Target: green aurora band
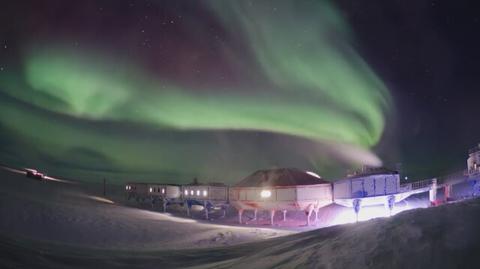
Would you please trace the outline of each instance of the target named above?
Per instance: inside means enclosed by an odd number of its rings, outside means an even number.
[[[191,152],[201,152],[214,155],[226,148],[217,146],[216,134],[226,131],[259,131],[297,137],[292,139],[307,139],[311,144],[336,143],[367,149],[377,144],[382,135],[385,122],[385,115],[391,103],[387,89],[352,47],[347,26],[335,9],[326,2],[280,2],[274,10],[266,4],[256,3],[252,6],[240,1],[212,1],[209,6],[235,42],[242,43],[251,53],[241,53],[229,47],[225,47],[225,56],[238,71],[246,64],[259,75],[253,83],[258,88],[236,84],[227,89],[218,88],[204,89],[189,88],[143,70],[138,63],[116,60],[114,55],[109,55],[100,51],[71,49],[59,43],[30,48],[24,59],[24,70],[21,76],[3,73],[0,82],[0,90],[8,97],[23,103],[19,106],[2,100],[0,126],[24,142],[24,147],[35,148],[50,159],[65,159],[86,150],[89,156],[96,154],[102,158],[83,158],[70,160],[71,166],[84,167],[106,162],[99,170],[152,171],[170,171],[174,174],[183,174],[178,170],[188,170],[188,175],[199,173],[210,176],[205,170],[209,162],[202,162],[202,168],[187,163],[197,161],[198,156],[190,158]],[[251,139],[244,142],[236,142],[229,146],[230,154],[250,158],[253,165],[244,165],[240,170],[277,164],[276,154],[266,154],[259,158],[255,151],[241,150]],[[138,141],[138,137],[108,133],[103,130],[112,122],[146,126],[154,130],[154,138]],[[312,162],[325,161],[318,151],[305,158]],[[227,157],[224,162],[239,162]],[[279,145],[271,144],[267,148],[271,149]],[[1,139],[9,140],[7,134]]]

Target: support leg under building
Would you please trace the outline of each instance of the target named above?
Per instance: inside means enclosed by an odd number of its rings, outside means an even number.
[[[313,210],[311,207],[307,213],[307,226],[310,226],[310,221]]]
[[[238,212],[238,216],[239,224],[242,224],[242,217],[244,209],[239,209]]]
[[[432,179],[432,184],[431,188],[429,192],[429,197],[430,203],[432,206],[436,205],[437,183],[437,179]]]
[[[187,216],[190,216],[190,206],[188,202],[186,201],[184,205],[186,206],[187,214]]]
[[[452,190],[452,185],[448,184],[446,184],[444,188],[444,196],[445,202],[449,201],[451,200]]]
[[[361,209],[361,199],[355,199],[352,201],[352,205],[356,216],[356,220],[358,223],[358,216]]]
[[[205,216],[208,221],[209,218],[208,208],[207,205],[207,201],[204,201],[204,206]]]
[[[227,207],[228,206],[223,206],[222,209],[223,209],[223,213],[222,218],[225,218],[226,217]]]
[[[389,212],[389,216],[393,215],[392,214],[392,211],[395,205],[395,196],[393,195],[389,196],[388,196],[385,203],[385,207],[388,211]]]
[[[274,223],[274,220],[275,210],[271,210],[270,213],[270,220],[272,227]]]
[[[316,208],[315,211],[315,225],[318,225],[319,219],[319,208]]]

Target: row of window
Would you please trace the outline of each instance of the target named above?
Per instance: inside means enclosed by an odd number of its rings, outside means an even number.
[[[193,191],[195,190],[191,190],[185,189],[184,191],[184,195],[187,196],[197,196],[197,197],[201,196],[202,193],[203,197],[206,197],[208,194],[207,190],[202,190],[204,191],[199,190]]]
[[[205,190],[193,190],[185,189],[184,191],[184,195],[193,197],[194,196],[199,197],[204,196],[202,197],[207,197],[209,191]],[[165,194],[165,188],[157,187],[150,187],[149,190],[150,193],[160,193]],[[260,193],[261,198],[267,198],[271,197],[272,194],[270,190],[262,190]],[[136,190],[136,186],[134,186],[126,185],[126,190]]]
[[[162,192],[160,193],[165,194],[165,188],[155,187],[150,187],[149,190],[150,193],[155,192],[157,193]]]

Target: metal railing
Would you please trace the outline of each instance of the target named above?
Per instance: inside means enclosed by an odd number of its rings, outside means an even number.
[[[415,182],[412,183],[412,190],[413,190],[429,187],[431,184],[432,186],[432,179],[428,179],[424,180]]]
[[[429,187],[432,185],[433,179],[425,179],[427,180],[423,180],[415,182],[407,183],[400,185],[400,191],[403,192],[407,191],[411,191],[415,190]]]

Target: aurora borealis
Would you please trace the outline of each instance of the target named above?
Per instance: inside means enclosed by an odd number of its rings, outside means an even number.
[[[172,82],[161,82],[161,78],[153,78],[140,69],[129,63],[118,63],[101,58],[102,52],[92,55],[87,52],[66,50],[54,46],[38,50],[25,58],[25,78],[31,89],[67,105],[61,108],[53,104],[53,110],[70,115],[100,120],[129,120],[135,122],[158,124],[165,128],[188,130],[195,129],[259,130],[346,143],[368,147],[376,144],[382,133],[385,119],[383,114],[388,106],[388,93],[383,84],[352,49],[347,38],[330,40],[328,34],[347,35],[346,30],[338,14],[326,4],[307,5],[298,11],[317,10],[309,16],[301,16],[307,21],[297,21],[298,14],[291,14],[291,4],[280,6],[272,16],[261,16],[254,12],[264,12],[261,7],[247,8],[245,13],[237,14],[242,7],[235,3],[223,4],[212,2],[218,10],[218,16],[227,16],[230,20],[223,22],[229,33],[237,33],[235,25],[240,24],[241,40],[250,46],[254,54],[250,64],[265,76],[255,90],[255,96],[242,94],[246,85],[226,85],[234,91],[215,88],[201,89],[201,94],[196,94],[199,90],[179,86]],[[262,19],[256,23],[268,29],[257,33],[253,20],[243,21],[249,17]],[[305,32],[295,31],[299,24],[311,25],[311,29]],[[287,34],[294,41],[293,45],[283,38]],[[52,103],[39,105],[47,109],[52,109]],[[318,14],[322,15],[318,21],[310,22]],[[284,20],[290,17],[291,21]]]
[[[387,121],[393,121],[396,108],[390,90],[359,50],[355,31],[348,21],[342,9],[330,1],[205,1],[197,3],[164,3],[152,1],[89,1],[69,7],[53,1],[48,5],[37,4],[38,13],[12,31],[16,48],[4,61],[9,65],[0,72],[0,163],[18,166],[39,166],[54,172],[95,180],[101,176],[112,174],[123,179],[162,178],[185,182],[195,177],[228,182],[233,182],[257,169],[283,166],[314,170],[323,175],[339,175],[362,164],[381,165],[381,160],[374,151],[384,137]],[[12,4],[10,8],[16,11],[19,7]]]

